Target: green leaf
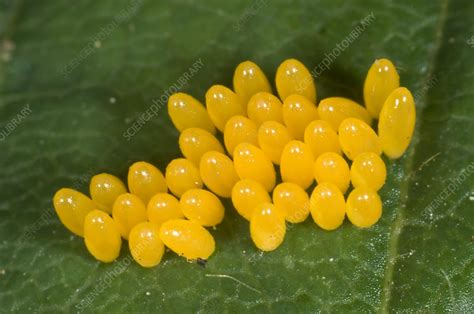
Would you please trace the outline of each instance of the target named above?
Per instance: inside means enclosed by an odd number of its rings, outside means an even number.
[[[136,0],[68,1],[0,0],[0,8],[0,160],[0,301],[2,311],[77,312],[152,312],[237,312],[241,311],[356,312],[473,312],[474,156],[473,58],[474,46],[473,2],[468,0],[436,1],[331,1],[250,1],[238,3],[223,1],[144,1]],[[168,252],[159,266],[146,270],[131,262],[125,242],[120,258],[112,264],[100,264],[89,255],[81,239],[68,233],[51,210],[51,198],[58,188],[69,185],[87,193],[89,176],[106,170],[125,179],[128,166],[136,160],[148,160],[163,169],[170,160],[178,156],[177,132],[173,129],[164,106],[128,140],[123,133],[187,71],[199,59],[204,65],[181,89],[202,100],[207,87],[217,83],[230,86],[236,64],[247,59],[257,62],[272,79],[281,60],[295,56],[312,69],[326,58],[331,58],[330,66],[317,77],[318,99],[330,96],[346,96],[362,102],[362,87],[366,72],[375,58],[388,57],[397,65],[402,83],[414,93],[417,103],[417,122],[414,140],[404,158],[388,162],[389,180],[380,193],[384,201],[384,214],[376,226],[363,231],[346,222],[335,232],[323,232],[309,218],[305,223],[288,227],[285,243],[275,252],[262,254],[251,243],[247,222],[239,217],[228,202],[225,221],[212,231],[218,248],[205,267],[184,260]],[[375,19],[334,58],[329,56],[370,13]]]

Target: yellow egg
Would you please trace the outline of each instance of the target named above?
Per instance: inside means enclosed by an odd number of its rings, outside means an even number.
[[[177,254],[191,260],[202,259],[206,259],[215,251],[215,242],[213,237],[206,229],[196,222],[182,219],[178,219],[174,220],[170,220],[162,224],[160,231],[160,238],[166,246]]]
[[[232,117],[236,115],[246,115],[246,106],[243,105],[237,95],[231,90],[224,86],[220,85],[214,85],[206,92],[206,104],[207,110],[211,120],[217,128],[222,132],[224,132],[225,125],[228,120]]]
[[[98,209],[111,213],[113,204],[115,200],[119,195],[127,192],[126,188],[123,182],[117,177],[110,174],[105,173],[101,173],[92,177],[89,188],[91,197],[93,201],[97,204]]]
[[[237,182],[234,186],[232,192],[232,202],[234,207],[241,216],[250,221],[254,208],[258,205],[262,203],[268,203],[272,201],[268,193],[262,185],[258,182],[253,180],[248,179],[244,179]]]
[[[240,179],[252,179],[262,184],[265,189],[269,192],[272,190],[275,185],[276,179],[276,175],[275,170],[271,161],[259,148],[251,144],[243,143],[237,146],[234,151],[234,165],[237,173]]]
[[[124,239],[128,239],[129,234],[131,229],[136,225],[147,220],[147,212],[146,207],[142,200],[134,194],[126,193],[119,196],[114,203],[112,213],[113,218],[117,224],[119,230],[121,235]]]
[[[91,254],[98,260],[106,263],[114,261],[119,255],[122,241],[121,239],[119,230],[115,221],[105,212],[98,210],[90,211],[85,218],[84,225],[84,238],[86,247]]]
[[[137,225],[131,230],[129,238],[129,246],[131,254],[135,261],[143,267],[152,267],[158,265],[160,262],[164,253],[164,245],[159,236],[159,227],[152,223],[148,222],[144,222]]]
[[[269,82],[267,78],[261,69],[258,65],[251,61],[245,61],[240,63],[235,70],[233,78],[233,85],[235,93],[238,95],[242,103],[246,105],[251,97],[255,94],[262,92],[266,92],[271,93],[271,87]]]
[[[279,165],[280,163],[281,155],[286,144],[292,140],[293,138],[286,127],[278,122],[272,121],[266,121],[259,127],[258,134],[258,140],[259,146],[264,153],[271,159],[274,164]]]
[[[332,152],[328,152],[320,155],[316,160],[314,164],[314,176],[318,184],[328,182],[332,183],[338,187],[343,194],[347,191],[350,183],[350,170],[348,165],[346,161],[343,157],[336,153]]]
[[[416,118],[416,111],[413,97],[410,91],[407,88],[401,87],[396,89],[389,95],[384,104],[379,118],[378,131],[383,151],[389,158],[397,158],[401,157],[408,147],[412,139]]]
[[[386,168],[385,164],[378,154],[370,152],[359,154],[354,160],[351,166],[351,181],[354,187],[359,187],[366,186],[374,190],[374,191],[378,191],[384,184],[386,179]]]
[[[315,103],[316,101],[316,86],[313,77],[306,67],[299,61],[295,59],[288,59],[281,63],[277,70],[276,77],[276,86],[279,95],[283,102],[288,96],[295,94],[301,95],[307,98],[310,102]]]
[[[399,87],[399,76],[395,67],[391,61],[387,59],[377,59],[371,66],[367,74],[364,85],[364,96],[365,106],[373,118],[377,119],[384,103],[389,94],[395,89]]]
[[[197,166],[199,166],[200,160],[203,154],[209,151],[215,151],[219,152],[224,153],[224,149],[222,145],[216,137],[207,131],[199,128],[190,128],[181,132],[179,139],[179,146],[183,156],[192,162]]]
[[[166,182],[169,189],[173,194],[179,197],[185,192],[191,189],[198,188],[202,188],[203,184],[200,176],[199,169],[190,161],[184,158],[178,158],[171,161],[168,165],[166,169]]]
[[[229,154],[232,156],[235,148],[238,144],[245,143],[249,143],[254,145],[258,145],[257,134],[257,127],[253,121],[243,116],[234,116],[227,121],[224,132],[224,140],[225,146]]]
[[[338,136],[336,132],[327,121],[321,120],[315,120],[306,127],[304,135],[304,141],[311,149],[314,158],[319,157],[322,153],[329,152],[334,152],[338,154],[342,154]]]
[[[272,251],[279,247],[283,241],[286,233],[286,227],[284,213],[274,205],[270,203],[263,203],[256,206],[252,215],[250,222],[250,235],[256,247],[263,251]]]
[[[252,96],[249,101],[247,107],[247,113],[249,118],[258,126],[267,121],[274,121],[278,122],[283,123],[282,108],[282,104],[280,100],[275,96],[268,92],[259,92]]]
[[[55,193],[53,200],[53,204],[56,212],[60,220],[65,227],[73,233],[82,237],[84,233],[84,221],[87,214],[91,211],[97,209],[97,205],[89,198],[81,192],[67,188],[62,188]]]
[[[350,193],[346,202],[346,209],[347,215],[352,224],[358,227],[363,228],[367,228],[373,225],[380,219],[382,212],[382,203],[380,198],[378,194],[373,190],[367,187],[357,187]]]
[[[167,186],[165,178],[160,170],[151,164],[142,161],[134,163],[129,169],[128,176],[128,186],[131,193],[136,195],[141,198],[144,203],[147,204],[150,198],[154,195],[158,193],[167,192]]]
[[[308,217],[310,210],[310,206],[309,199],[308,195],[305,190],[298,185],[293,183],[285,182],[276,186],[273,192],[273,201],[274,205],[285,211],[286,217],[285,215],[286,220],[292,223],[299,223],[304,221]]]
[[[216,151],[210,151],[203,155],[200,162],[200,174],[203,181],[207,188],[219,196],[227,198],[231,196],[232,189],[234,185],[239,179],[238,177],[232,161],[228,156]]]
[[[215,128],[204,106],[197,100],[191,96],[184,93],[177,93],[170,96],[168,102],[168,113],[175,127],[180,131],[182,131],[186,129],[195,127],[204,129],[214,134],[215,132]]]
[[[284,121],[290,133],[294,138],[299,140],[303,140],[306,127],[314,120],[318,119],[318,114],[317,109],[315,104],[311,102],[303,96],[294,94],[287,97],[283,104],[282,112]]]
[[[301,141],[293,140],[286,145],[281,156],[280,169],[283,182],[289,182],[294,183],[300,186],[304,189],[306,189],[313,183],[314,179],[312,170],[313,168],[314,159],[309,146]]]
[[[321,101],[318,106],[318,112],[320,119],[324,120],[330,123],[334,130],[338,130],[341,123],[345,119],[350,117],[359,119],[365,122],[370,125],[372,120],[370,115],[368,111],[363,107],[357,103],[349,99],[341,97],[329,97],[331,98],[326,98]]]
[[[147,217],[149,221],[153,223],[159,227],[163,223],[169,220],[176,219],[185,218],[179,205],[179,201],[173,195],[166,193],[158,193],[151,198],[147,206]]]
[[[373,152],[380,155],[382,151],[380,141],[377,135],[370,126],[361,120],[354,118],[348,118],[341,123],[339,130],[339,141],[345,155],[352,161],[358,154],[366,152]]]
[[[345,215],[345,204],[344,197],[339,188],[335,185],[329,182],[318,184],[311,194],[310,202],[311,214],[314,221],[318,226],[325,230],[333,230],[338,228],[343,222]]]
[[[200,224],[200,225],[208,227],[214,226],[222,222],[224,215],[224,207],[219,198],[209,191],[201,189],[191,189],[183,194],[180,200],[180,207],[185,217]]]

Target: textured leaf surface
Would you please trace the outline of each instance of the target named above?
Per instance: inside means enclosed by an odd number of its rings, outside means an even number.
[[[135,1],[135,5],[126,0],[72,1],[1,0],[0,5],[0,124],[2,133],[24,107],[32,110],[0,143],[0,311],[84,311],[89,312],[170,311],[193,312],[250,310],[267,312],[300,311],[359,311],[368,312],[405,311],[442,311],[473,312],[474,158],[474,78],[473,1],[280,1],[232,2],[213,0]],[[89,176],[104,171],[124,177],[131,162],[144,159],[164,168],[169,160],[179,155],[177,136],[163,107],[129,142],[122,134],[199,58],[205,66],[181,89],[202,99],[207,88],[216,82],[230,86],[234,66],[248,58],[260,64],[269,77],[273,77],[279,63],[290,56],[300,59],[310,68],[316,67],[371,11],[375,19],[360,36],[343,51],[317,79],[319,98],[338,95],[362,101],[362,85],[367,69],[376,57],[389,57],[398,67],[403,85],[411,89],[416,96],[418,117],[414,141],[404,158],[388,163],[389,180],[380,193],[384,201],[384,215],[375,227],[362,231],[346,222],[337,232],[323,232],[310,220],[289,228],[283,247],[273,253],[261,254],[251,244],[247,223],[228,206],[225,221],[212,232],[219,248],[204,268],[168,253],[160,266],[146,270],[131,261],[125,245],[117,263],[99,264],[87,253],[82,240],[69,234],[51,211],[51,196],[61,186],[72,186],[86,192]],[[61,72],[70,62],[77,62],[68,75]],[[122,12],[128,12],[127,18],[117,18]]]

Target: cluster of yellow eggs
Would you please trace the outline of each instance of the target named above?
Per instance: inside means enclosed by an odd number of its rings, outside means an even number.
[[[399,158],[408,147],[412,137],[416,117],[414,100],[409,90],[399,86],[399,76],[392,62],[386,59],[376,60],[369,70],[364,85],[364,107],[349,99],[340,97],[325,98],[316,105],[316,85],[308,69],[296,59],[287,59],[278,67],[275,80],[278,97],[273,95],[271,85],[262,70],[255,63],[248,61],[239,64],[234,73],[233,90],[221,85],[214,85],[205,93],[206,107],[192,96],[178,92],[169,98],[168,113],[173,123],[180,133],[179,144],[183,158],[173,159],[166,168],[165,174],[149,163],[137,162],[130,167],[128,175],[128,191],[121,179],[109,174],[100,174],[93,177],[90,183],[90,198],[77,191],[65,188],[58,191],[54,197],[54,205],[60,219],[66,227],[74,233],[85,238],[86,247],[96,259],[106,262],[113,261],[119,255],[122,238],[128,240],[131,254],[141,266],[150,267],[159,264],[165,247],[190,260],[207,259],[215,250],[215,240],[205,227],[214,227],[223,221],[225,209],[219,197],[230,198],[237,212],[250,223],[250,235],[257,248],[264,251],[273,251],[283,242],[286,232],[286,222],[302,223],[310,214],[317,225],[324,230],[334,230],[342,224],[346,216],[357,227],[366,228],[376,223],[382,214],[382,203],[377,191],[385,184],[386,168],[381,156],[382,152],[390,158]],[[223,134],[223,145],[216,137],[216,129]],[[371,127],[373,119],[378,119],[377,132]],[[317,185],[309,195],[307,191],[315,181]],[[283,182],[277,185],[278,172]],[[351,183],[353,188],[345,199]]]

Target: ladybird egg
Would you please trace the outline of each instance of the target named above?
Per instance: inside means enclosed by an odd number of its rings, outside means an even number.
[[[127,192],[127,190],[124,184],[118,177],[106,173],[102,173],[92,177],[89,188],[91,197],[93,201],[97,204],[98,209],[111,213],[113,204],[116,198],[120,195]]]
[[[390,158],[398,158],[403,155],[410,143],[412,138],[416,119],[416,113],[414,100],[410,91],[407,88],[401,87],[396,89],[389,95],[384,104],[379,118],[378,127],[378,132],[384,153]]]
[[[374,130],[367,124],[361,120],[353,118],[348,118],[341,123],[339,130],[339,141],[345,155],[352,161],[358,154],[366,152],[373,152],[380,155],[382,151],[380,141]]]
[[[266,121],[259,127],[258,134],[258,140],[259,146],[264,153],[271,159],[274,164],[279,165],[281,157],[283,150],[287,143],[293,139],[288,130],[284,125],[278,122],[272,121]]]
[[[260,92],[254,95],[250,99],[248,103],[247,110],[248,117],[259,127],[263,122],[268,121],[274,121],[278,122],[283,123],[282,108],[282,104],[280,100],[275,96],[268,92]]]
[[[253,121],[243,116],[234,116],[227,121],[224,132],[224,140],[225,146],[229,154],[232,156],[235,148],[238,144],[243,143],[249,143],[254,145],[258,145],[257,134],[257,127]]]
[[[203,184],[199,173],[199,169],[190,161],[186,159],[182,158],[178,158],[171,161],[166,168],[166,172],[165,176],[167,185],[169,189],[172,193],[178,197],[181,197],[182,194],[187,191],[194,188],[202,188]]]
[[[278,207],[284,211],[286,220],[292,223],[299,223],[305,221],[309,214],[310,208],[309,197],[305,190],[298,185],[293,183],[285,182],[276,186],[273,192],[273,201],[274,205]]]
[[[153,223],[149,222],[144,222],[137,225],[131,230],[128,241],[131,254],[136,262],[143,267],[152,267],[158,265],[160,262],[164,253],[164,245],[159,236],[159,227]]]
[[[321,101],[318,106],[318,113],[320,118],[330,123],[334,130],[338,130],[341,123],[344,120],[351,117],[359,119],[365,122],[370,125],[372,120],[370,115],[368,111],[363,107],[357,103],[349,99],[341,97],[329,97],[331,98],[326,98]]]
[[[395,89],[399,87],[399,75],[395,67],[391,61],[387,59],[378,59],[373,63],[368,72],[365,81],[363,90],[365,106],[373,118],[377,119],[384,103],[389,94]]]
[[[351,180],[354,187],[359,187],[366,186],[374,190],[374,191],[378,191],[384,184],[386,179],[386,168],[385,164],[379,155],[371,152],[366,152],[358,155],[354,160],[351,166]]]
[[[289,95],[298,94],[307,98],[310,102],[315,103],[316,101],[316,88],[314,80],[311,74],[305,66],[299,61],[295,59],[288,59],[281,63],[277,70],[276,77],[276,86],[279,95],[283,102]]]
[[[325,183],[318,184],[311,194],[310,203],[310,208],[312,217],[315,223],[324,230],[333,230],[338,228],[343,222],[345,215],[345,204],[344,197],[339,188],[335,185],[329,182],[323,182]]]
[[[157,193],[163,192],[167,192],[167,186],[165,178],[160,170],[154,166],[146,162],[136,162],[129,168],[128,177],[128,186],[131,193],[136,195],[142,199],[146,205],[151,197]]]
[[[239,179],[235,170],[233,162],[228,156],[216,151],[210,151],[203,155],[200,162],[200,174],[203,181],[207,188],[219,196],[227,198],[231,196],[231,192],[234,185]]]
[[[261,92],[266,92],[271,93],[271,87],[269,82],[267,78],[264,73],[258,65],[250,61],[245,61],[240,63],[235,70],[233,78],[233,85],[235,93],[239,96],[242,104],[247,104],[250,98],[255,94]]]
[[[206,96],[206,105],[208,113],[212,121],[217,128],[222,132],[224,132],[225,125],[228,120],[232,117],[238,115],[246,115],[246,111],[245,107],[241,102],[237,95],[231,90],[224,86],[220,85],[214,85],[207,91]]]
[[[142,200],[134,194],[126,193],[119,196],[114,203],[112,212],[112,216],[116,223],[121,234],[124,239],[128,239],[129,234],[131,229],[136,225],[147,220],[147,212],[146,207]]]
[[[251,144],[243,143],[237,146],[234,151],[234,165],[237,173],[240,179],[251,179],[261,183],[265,189],[269,192],[272,190],[275,185],[276,179],[276,175],[275,170],[271,161],[259,148]]]
[[[287,97],[283,104],[282,112],[284,121],[290,133],[294,138],[299,140],[303,140],[305,130],[309,123],[314,120],[318,119],[317,109],[314,103],[311,102],[303,96],[294,94]]]
[[[332,152],[324,153],[317,158],[314,164],[314,176],[318,184],[326,182],[332,183],[338,187],[343,194],[347,191],[350,183],[350,170],[348,165],[346,161],[343,157],[336,153]]]
[[[346,209],[347,215],[352,224],[358,227],[363,228],[367,228],[373,225],[380,219],[382,212],[382,203],[380,198],[378,194],[373,190],[367,187],[357,187],[350,193],[347,199],[346,204]]]
[[[197,128],[190,128],[181,132],[179,139],[179,146],[183,156],[192,162],[197,166],[199,166],[200,160],[203,154],[209,151],[215,151],[225,153],[222,145],[216,137],[207,131],[203,129]]]
[[[184,93],[175,93],[169,97],[168,104],[168,113],[174,126],[180,131],[184,131],[186,129],[195,127],[204,129],[214,134],[216,130],[204,106],[197,100],[191,96]]]
[[[200,189],[191,189],[183,194],[180,200],[180,207],[185,217],[202,225],[208,227],[214,226],[222,222],[224,215],[224,206],[216,195],[206,190]]]
[[[304,135],[304,141],[311,149],[314,158],[319,157],[322,153],[329,152],[334,152],[338,154],[342,154],[338,136],[336,132],[327,121],[321,120],[312,121],[306,128]]]
[[[313,167],[314,159],[309,146],[301,141],[293,140],[286,145],[282,153],[280,164],[280,170],[283,181],[294,183],[300,186],[304,189],[306,189],[313,183],[314,179],[312,171]]]
[[[84,236],[85,244],[89,252],[98,260],[106,263],[114,261],[118,256],[120,252],[122,242],[117,224],[107,213],[99,210],[90,211],[85,218],[84,225]]]
[[[268,203],[263,203],[255,207],[250,222],[250,235],[256,247],[263,251],[272,251],[279,247],[283,241],[286,233],[286,227],[284,215],[281,209],[277,208],[274,204]]]
[[[97,209],[97,205],[88,197],[79,191],[67,188],[62,188],[56,192],[53,198],[53,204],[56,212],[62,224],[73,233],[82,237],[84,232],[84,220],[87,214],[92,210]]]
[[[147,217],[149,221],[153,223],[159,227],[163,222],[173,219],[177,219],[184,218],[184,215],[179,205],[179,201],[173,195],[166,193],[158,193],[151,198],[147,206]]]
[[[201,259],[207,259],[215,251],[215,242],[213,237],[206,229],[196,222],[182,219],[177,219],[173,220],[170,220],[162,224],[160,231],[160,238],[167,247],[177,254],[190,260]]]
[[[253,180],[248,179],[244,179],[237,182],[234,186],[232,190],[232,202],[234,207],[241,216],[250,221],[252,216],[253,211],[256,206],[262,203],[268,203],[272,201],[268,193],[262,185],[258,182]]]

